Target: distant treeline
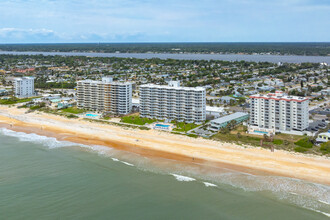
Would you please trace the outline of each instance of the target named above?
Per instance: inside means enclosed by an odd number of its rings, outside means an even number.
[[[321,56],[330,56],[330,43],[87,43],[85,44],[4,44],[0,45],[0,50],[5,51],[31,51],[54,52],[94,52],[113,53],[117,52],[126,53],[145,53],[149,52],[160,53],[178,53],[182,52],[187,53],[241,53],[249,54],[258,53],[266,53],[286,55],[298,55]]]

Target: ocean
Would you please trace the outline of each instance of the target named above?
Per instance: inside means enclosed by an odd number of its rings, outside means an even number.
[[[4,128],[0,128],[0,211],[1,219],[188,219],[255,220],[260,219],[275,220],[295,219],[299,220],[330,219],[330,186],[323,185],[290,178],[271,176],[258,176],[226,169],[214,168],[158,158],[148,158],[102,146],[90,146],[61,141],[48,137],[12,131]]]
[[[0,51],[0,56],[1,54],[22,55],[38,55],[53,56],[57,55],[62,56],[78,56],[101,57],[113,57],[128,58],[149,59],[153,58],[166,59],[192,60],[212,60],[235,61],[263,62],[269,62],[276,63],[280,62],[287,63],[302,63],[306,62],[313,63],[324,63],[322,62],[330,63],[330,56],[312,56],[290,55],[252,55],[230,54],[200,54],[196,53],[192,54],[187,53],[183,54],[161,53],[106,53],[84,52],[30,52],[8,51]]]

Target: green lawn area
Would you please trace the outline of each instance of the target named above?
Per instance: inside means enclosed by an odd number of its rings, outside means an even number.
[[[182,132],[186,132],[199,126],[199,125],[193,123],[177,122],[173,121],[170,123],[172,123],[177,127],[173,129],[173,131]]]
[[[33,101],[31,100],[35,98],[27,98],[21,99],[15,98],[11,98],[9,99],[2,99],[0,100],[0,104],[7,105],[15,104],[20,103],[28,102]]]
[[[79,109],[76,107],[68,107],[70,108],[62,109],[61,112],[75,114],[80,114],[85,112],[87,111],[83,109]]]
[[[160,120],[145,118],[141,118],[140,116],[134,115],[130,115],[132,116],[124,116],[121,118],[121,122],[124,123],[139,125],[141,125],[150,124],[154,122],[158,121]]]

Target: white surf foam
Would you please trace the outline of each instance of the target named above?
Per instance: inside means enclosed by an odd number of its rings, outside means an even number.
[[[123,161],[119,161],[122,163],[129,166],[135,166],[133,164]]]
[[[330,218],[330,213],[325,212],[317,210],[311,210],[319,213],[320,213]]]
[[[191,181],[195,181],[196,179],[189,177],[181,175],[175,174],[170,174],[173,176],[179,181],[190,182]]]
[[[20,141],[31,142],[41,144],[50,148],[50,149],[55,148],[71,146],[77,145],[79,145],[74,143],[66,141],[59,141],[55,138],[38,135],[33,133],[29,134],[21,132],[16,132],[5,128],[1,128],[0,131],[0,133],[6,136],[15,137],[19,139]]]
[[[212,183],[207,182],[203,182],[206,187],[217,187],[217,185]]]
[[[322,200],[318,200],[318,201],[327,205],[330,205],[330,203]]]
[[[116,162],[120,162],[126,165],[131,166],[136,166],[132,164],[118,159],[117,158],[113,158],[113,156],[111,159]]]
[[[30,142],[40,144],[49,148],[50,149],[52,149],[64,147],[70,147],[75,146],[85,148],[96,152],[101,155],[109,153],[112,149],[108,147],[95,145],[87,145],[75,143],[67,141],[60,141],[55,138],[51,137],[43,136],[33,133],[30,134],[22,132],[18,132],[14,131],[4,128],[0,128],[0,134],[7,136],[14,137],[18,138],[21,141],[26,142]]]

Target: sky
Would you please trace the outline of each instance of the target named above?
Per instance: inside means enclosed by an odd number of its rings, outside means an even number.
[[[330,0],[0,0],[0,43],[72,43],[105,42],[330,42]]]

